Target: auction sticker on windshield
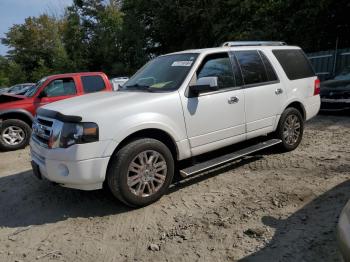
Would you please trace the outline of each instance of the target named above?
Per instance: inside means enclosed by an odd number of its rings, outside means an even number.
[[[192,65],[193,61],[174,61],[172,64],[172,66],[177,66],[190,67]]]

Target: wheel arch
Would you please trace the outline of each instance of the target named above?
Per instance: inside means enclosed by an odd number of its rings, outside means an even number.
[[[291,107],[295,108],[300,112],[302,116],[304,121],[306,120],[306,111],[304,106],[301,102],[297,101],[292,101],[294,102],[291,102],[287,105],[283,111],[287,109],[287,108],[291,108]]]
[[[124,146],[132,141],[136,140],[140,138],[152,138],[160,141],[166,145],[172,153],[174,160],[178,159],[179,153],[179,151],[177,145],[175,141],[169,133],[161,129],[157,128],[145,128],[147,129],[142,129],[134,132],[123,139],[117,146],[114,150],[113,153],[114,154],[117,152]]]
[[[11,110],[1,111],[0,114],[0,120],[5,120],[14,119],[21,120],[28,124],[31,127],[33,120],[33,116],[28,111],[20,109],[16,110]]]

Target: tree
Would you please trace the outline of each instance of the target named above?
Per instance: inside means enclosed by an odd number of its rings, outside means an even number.
[[[15,25],[10,28],[9,32],[6,33],[6,37],[2,39],[2,43],[9,47],[8,56],[9,60],[17,64],[27,77],[25,78],[30,81],[36,81],[46,73],[65,72],[69,67],[70,63],[62,41],[62,32],[63,22],[47,15],[42,15],[37,18],[33,17],[25,18],[25,23],[20,25]],[[40,69],[45,68],[47,68],[40,73]],[[35,76],[32,72],[36,72]]]
[[[350,2],[345,0],[227,0],[75,0],[67,7],[63,16],[57,18],[44,14],[38,17],[28,17],[24,23],[11,27],[2,42],[10,48],[7,57],[0,59],[0,83],[12,83],[17,80],[35,81],[46,74],[82,71],[104,71],[111,76],[131,75],[146,62],[157,55],[182,50],[218,46],[225,41],[244,40],[276,40],[298,45],[308,52],[334,48],[335,41],[339,38],[339,47],[350,47],[350,26],[348,20],[350,9]]]
[[[0,56],[0,87],[8,86],[9,84],[9,79],[7,75],[8,62],[6,58],[2,56]]]
[[[86,35],[84,28],[81,21],[80,16],[78,12],[78,8],[73,5],[66,9],[63,25],[63,43],[66,51],[71,61],[71,67],[73,72],[82,71],[88,71],[87,58]]]
[[[65,17],[66,25],[66,29],[64,33],[64,42],[68,53],[73,59],[76,68],[97,71],[101,70],[112,75],[116,75],[125,72],[124,61],[121,55],[122,45],[122,37],[123,15],[120,9],[121,1],[111,0],[107,5],[101,0],[75,0],[71,6],[67,8]]]
[[[162,0],[124,0],[123,7],[126,17],[132,13],[135,20],[129,20],[130,24],[135,23],[140,25],[147,43],[144,47],[151,53],[158,54],[186,49],[218,46],[223,42],[230,40],[276,40],[298,45],[308,51],[314,51],[333,48],[336,37],[341,38],[342,46],[347,48],[350,44],[350,26],[348,20],[348,15],[350,11],[350,2],[346,0],[335,1],[331,0],[232,0]]]

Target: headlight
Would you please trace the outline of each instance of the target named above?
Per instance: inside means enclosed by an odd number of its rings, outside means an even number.
[[[53,131],[49,141],[49,148],[67,148],[75,144],[82,144],[87,143],[94,142],[98,141],[99,137],[99,132],[98,125],[94,123],[65,123],[57,129],[53,126]]]

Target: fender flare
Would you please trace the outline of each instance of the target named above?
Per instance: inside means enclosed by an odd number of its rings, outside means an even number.
[[[0,119],[1,119],[3,115],[14,113],[22,114],[29,118],[30,121],[33,121],[34,118],[32,114],[26,110],[22,109],[11,109],[7,110],[0,110]]]
[[[292,100],[287,101],[284,106],[283,109],[282,114],[291,104],[296,103],[301,107],[299,108],[303,111],[301,112],[305,120],[306,116],[306,109],[304,103],[301,101],[296,99],[292,99]]]

